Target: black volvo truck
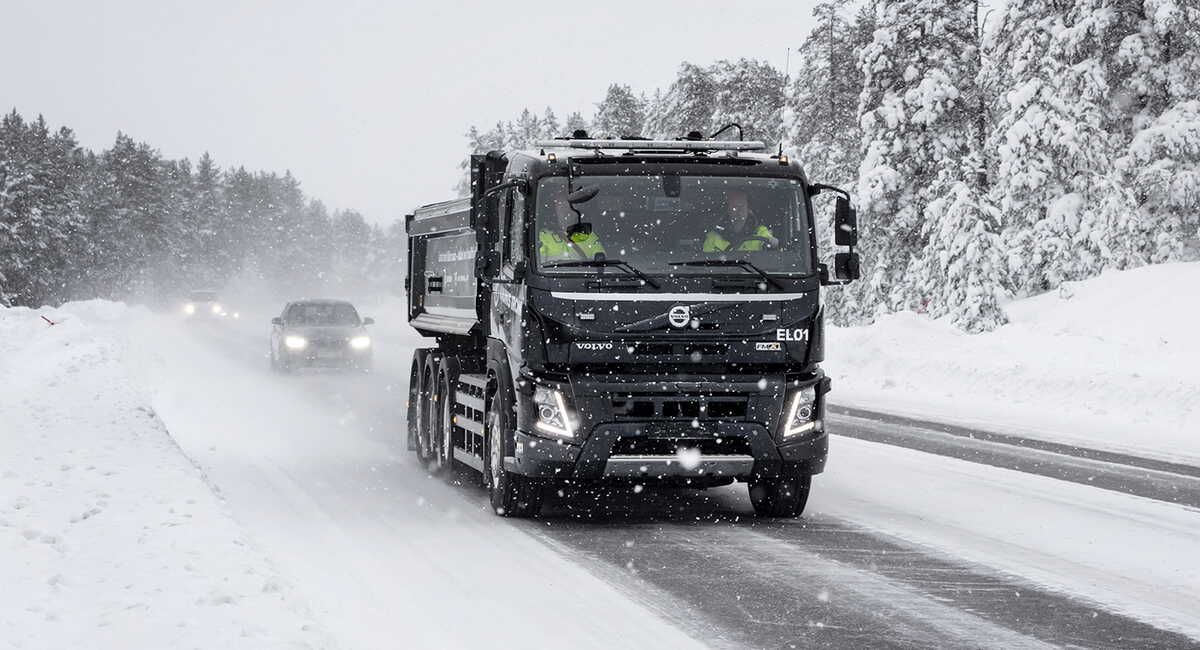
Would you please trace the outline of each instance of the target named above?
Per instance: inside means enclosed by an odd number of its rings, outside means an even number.
[[[419,207],[408,217],[408,315],[411,326],[437,343],[413,354],[408,409],[408,443],[430,471],[439,472],[458,462],[480,472],[497,513],[507,516],[536,516],[546,489],[599,482],[661,483],[700,488],[746,482],[757,514],[791,517],[803,512],[813,477],[826,462],[825,397],[831,386],[820,367],[824,352],[821,286],[849,282],[859,277],[856,215],[844,190],[809,182],[802,168],[784,154],[768,155],[762,143],[744,141],[591,139],[578,132],[575,137],[542,142],[532,151],[475,155],[470,159],[471,197]],[[835,243],[849,249],[832,256],[833,269],[819,261],[811,198],[826,191],[835,193]]]

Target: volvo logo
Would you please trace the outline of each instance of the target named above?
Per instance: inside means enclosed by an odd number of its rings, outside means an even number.
[[[682,328],[688,325],[691,321],[691,310],[690,306],[684,305],[677,305],[670,308],[667,315],[669,324],[676,328]]]

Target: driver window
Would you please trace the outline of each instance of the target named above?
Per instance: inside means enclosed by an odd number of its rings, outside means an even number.
[[[512,190],[510,189],[500,194],[497,205],[497,210],[499,231],[495,239],[494,249],[496,254],[500,259],[502,264],[510,262],[507,248],[504,244],[504,238],[501,234],[509,231],[511,218],[510,203]]]
[[[515,264],[525,259],[523,230],[524,226],[526,201],[524,193],[518,190],[513,190],[509,217],[506,260],[510,263]]]

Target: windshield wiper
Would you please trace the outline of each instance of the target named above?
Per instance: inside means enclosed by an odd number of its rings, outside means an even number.
[[[622,260],[612,259],[596,259],[592,260],[573,260],[547,263],[542,265],[543,268],[597,267],[610,267],[617,268],[640,279],[646,284],[656,289],[660,288],[659,284],[639,270]]]
[[[714,267],[737,267],[756,274],[781,291],[784,289],[782,285],[761,268],[746,260],[692,260],[686,261],[669,262],[668,265],[675,266]]]

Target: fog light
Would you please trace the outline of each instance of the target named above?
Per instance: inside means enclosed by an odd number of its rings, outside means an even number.
[[[358,336],[351,338],[349,342],[351,347],[356,350],[365,350],[371,346],[371,339],[367,336]]]

